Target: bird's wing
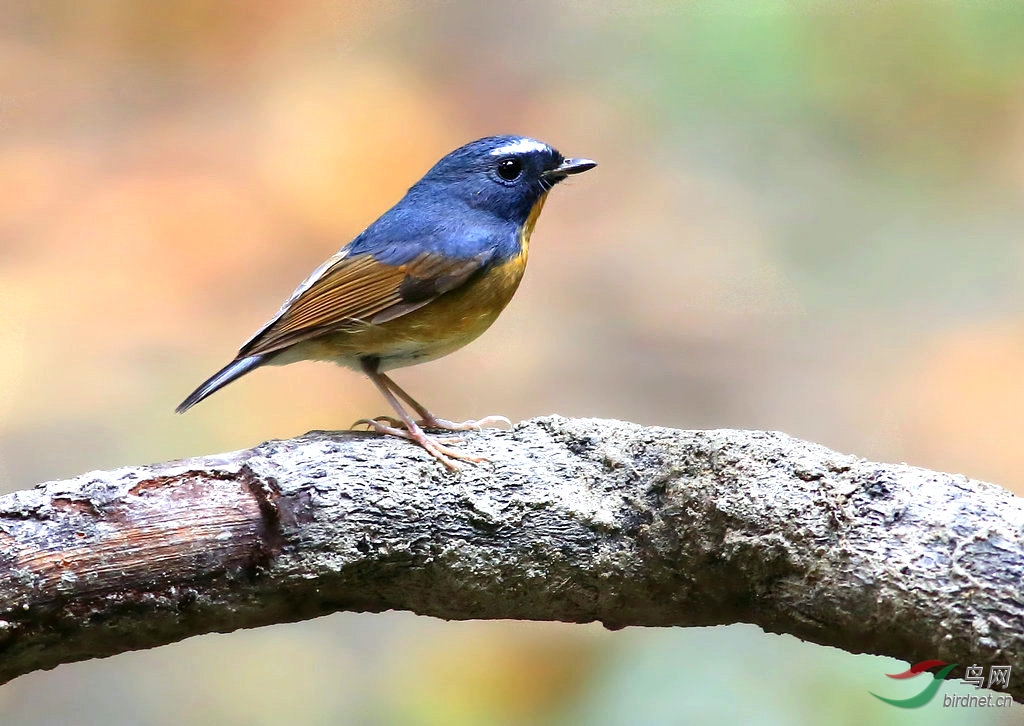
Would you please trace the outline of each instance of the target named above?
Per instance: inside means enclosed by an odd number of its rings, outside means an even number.
[[[484,266],[490,257],[487,252],[471,258],[455,258],[434,252],[423,252],[402,264],[392,265],[380,262],[371,254],[347,254],[344,250],[315,271],[296,291],[272,320],[241,348],[238,358],[278,351],[302,341],[359,324],[378,324],[402,316],[427,304],[437,297],[462,285]]]

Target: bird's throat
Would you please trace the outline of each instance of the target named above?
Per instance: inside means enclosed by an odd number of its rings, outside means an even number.
[[[525,257],[528,253],[529,241],[538,218],[541,212],[549,192],[544,192],[534,204],[523,226],[520,236],[520,256]]]

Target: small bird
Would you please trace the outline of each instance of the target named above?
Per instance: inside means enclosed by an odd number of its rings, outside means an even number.
[[[591,170],[597,163],[587,159],[567,159],[551,146],[530,138],[506,135],[478,139],[444,156],[393,207],[311,273],[270,320],[239,351],[235,359],[203,383],[175,409],[182,413],[229,383],[263,365],[282,365],[302,360],[329,360],[365,373],[399,416],[357,420],[379,433],[402,437],[418,444],[453,471],[460,467],[452,460],[487,461],[447,447],[457,439],[430,437],[423,429],[464,431],[509,421],[493,415],[480,420],[457,423],[438,418],[395,383],[384,371],[437,359],[473,341],[489,327],[512,298],[524,274],[531,234],[550,189],[568,176]],[[418,422],[402,407],[402,400],[421,418]]]

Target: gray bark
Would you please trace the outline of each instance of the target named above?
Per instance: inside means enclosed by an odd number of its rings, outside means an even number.
[[[493,461],[453,475],[409,442],[367,434],[316,432],[234,453],[84,475],[0,497],[0,682],[57,664],[170,643],[193,635],[309,618],[332,612],[398,609],[449,619],[507,618],[651,626],[692,626],[743,622],[854,652],[890,655],[912,662],[937,658],[951,663],[1012,666],[1010,693],[1019,701],[1024,697],[1024,500],[994,485],[908,466],[872,463],[777,433],[726,430],[683,431],[602,420],[570,420],[552,416],[522,423],[513,430],[469,434],[461,446]]]

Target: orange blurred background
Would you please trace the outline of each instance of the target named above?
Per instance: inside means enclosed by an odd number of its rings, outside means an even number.
[[[679,428],[772,428],[867,457],[963,473],[1024,492],[1024,6],[1009,3],[913,4],[530,2],[418,3],[351,1],[137,3],[117,1],[0,4],[0,247],[0,491],[86,471],[248,447],[268,438],[341,427],[386,408],[366,379],[321,363],[259,371],[182,417],[171,412],[186,393],[228,359],[310,270],[384,211],[442,154],[476,137],[499,133],[527,134],[601,163],[597,171],[559,185],[536,230],[528,274],[514,302],[484,338],[446,359],[397,373],[397,380],[444,417],[606,416]],[[341,614],[316,621],[219,636],[26,676],[0,690],[2,723],[723,723],[1008,723],[1022,715],[933,709],[910,716],[872,700],[895,661],[834,652],[748,627],[606,633],[599,628],[529,623],[445,623],[403,614]]]

